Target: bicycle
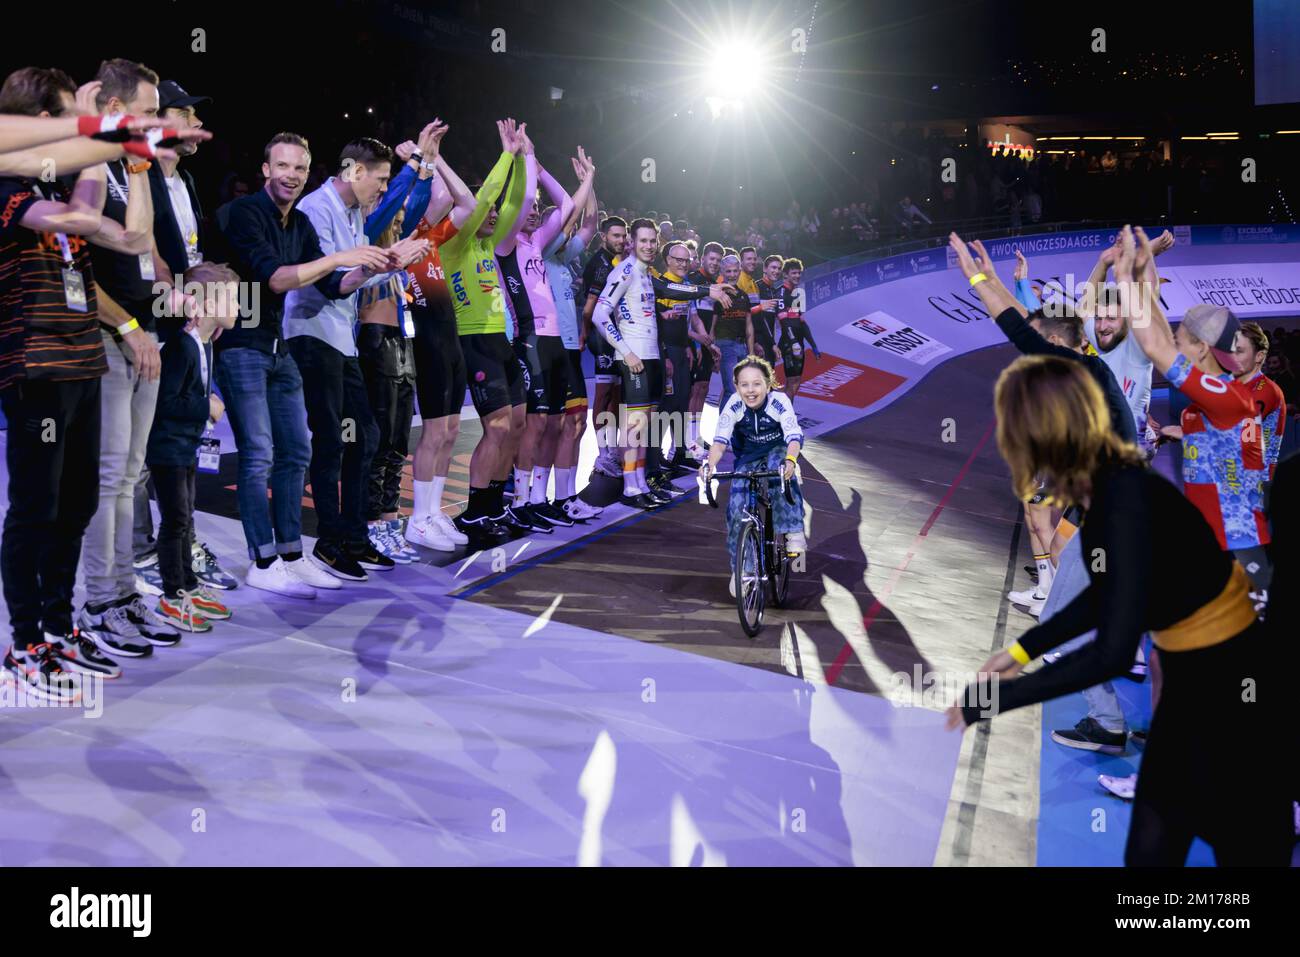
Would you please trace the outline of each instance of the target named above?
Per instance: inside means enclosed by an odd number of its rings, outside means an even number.
[[[710,507],[717,508],[718,503],[713,493],[712,480],[749,480],[749,496],[743,508],[733,570],[738,614],[743,629],[748,637],[754,638],[762,627],[765,602],[765,589],[773,607],[780,607],[788,595],[790,562],[785,546],[785,533],[775,533],[773,528],[769,485],[766,478],[781,477],[781,492],[790,504],[794,504],[793,494],[782,470],[746,472],[714,472],[703,486]]]

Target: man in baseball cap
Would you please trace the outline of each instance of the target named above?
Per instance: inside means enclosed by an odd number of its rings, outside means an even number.
[[[164,80],[158,85],[159,99],[159,112],[161,116],[167,109],[175,109],[192,108],[200,103],[211,102],[211,98],[204,96],[193,96],[189,94],[175,80]]]
[[[1184,316],[1176,337],[1180,351],[1201,368],[1206,346],[1224,372],[1235,374],[1239,371],[1235,355],[1235,340],[1240,327],[1239,321],[1227,307],[1199,304],[1188,309]]]

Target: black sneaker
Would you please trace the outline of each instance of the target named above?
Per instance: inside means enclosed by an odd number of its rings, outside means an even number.
[[[1091,717],[1085,717],[1073,729],[1061,731],[1053,731],[1051,735],[1053,742],[1076,749],[1098,752],[1110,755],[1120,755],[1126,752],[1128,735],[1124,733],[1109,732]]]
[[[1037,584],[1039,579],[1038,570],[1036,564],[1028,564],[1023,566],[1024,569],[1034,584]]]
[[[337,578],[348,581],[363,582],[368,580],[368,575],[355,558],[334,543],[318,540],[312,552],[312,558],[323,570]]]
[[[649,483],[652,493],[660,497],[666,497],[670,500],[684,494],[684,490],[678,488],[670,481],[661,477],[657,483],[653,481]]]
[[[626,496],[622,499],[623,503],[643,510],[655,510],[663,507],[667,502],[657,497],[652,493],[643,493],[628,497]]]
[[[517,530],[520,534],[525,535],[536,533],[553,534],[554,529],[548,522],[531,514],[527,506],[506,506],[505,511],[500,515],[491,517],[492,521],[508,529],[513,536]]]
[[[139,595],[133,594],[121,600],[118,604],[125,612],[128,619],[135,627],[142,637],[155,646],[169,647],[178,644],[181,638],[180,634],[142,600]]]
[[[472,551],[503,544],[511,539],[510,531],[484,516],[474,519],[466,519],[463,514],[452,519],[453,525],[471,540],[465,547]]]
[[[149,657],[153,651],[153,645],[143,637],[127,616],[126,610],[116,605],[110,605],[96,611],[86,604],[78,615],[75,624],[80,633],[91,640],[102,650],[112,655],[124,657]]]
[[[385,571],[393,569],[397,563],[391,558],[379,552],[369,540],[365,542],[353,544],[348,547],[347,554],[363,569]]]
[[[557,527],[571,527],[575,524],[574,520],[567,515],[564,510],[551,502],[530,505],[531,514]]]
[[[61,660],[50,643],[42,643],[19,650],[11,646],[4,659],[3,666],[14,678],[19,687],[36,698],[59,703],[73,703],[80,699],[80,677],[64,668]]]
[[[86,675],[98,675],[108,679],[120,677],[122,669],[119,664],[101,652],[92,640],[82,635],[75,628],[70,635],[45,635],[61,667],[66,671]]]
[[[647,494],[658,501],[663,505],[671,504],[676,496],[682,494],[680,491],[674,490],[670,493],[671,485],[663,489],[653,489]]]

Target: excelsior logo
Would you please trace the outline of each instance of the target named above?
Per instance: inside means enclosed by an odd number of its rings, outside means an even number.
[[[824,353],[819,360],[807,355],[799,395],[856,408],[866,408],[891,392],[906,381],[904,377],[866,366],[851,360]]]

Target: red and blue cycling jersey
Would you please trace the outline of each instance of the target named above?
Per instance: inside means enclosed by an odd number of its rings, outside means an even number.
[[[1263,484],[1267,475],[1264,463],[1264,435],[1249,385],[1227,376],[1218,377],[1196,369],[1187,357],[1180,353],[1166,375],[1169,382],[1190,398],[1192,404],[1182,412],[1181,423],[1183,434],[1183,480],[1186,497],[1200,509],[1224,549],[1242,549],[1266,544],[1270,541],[1263,505]]]

